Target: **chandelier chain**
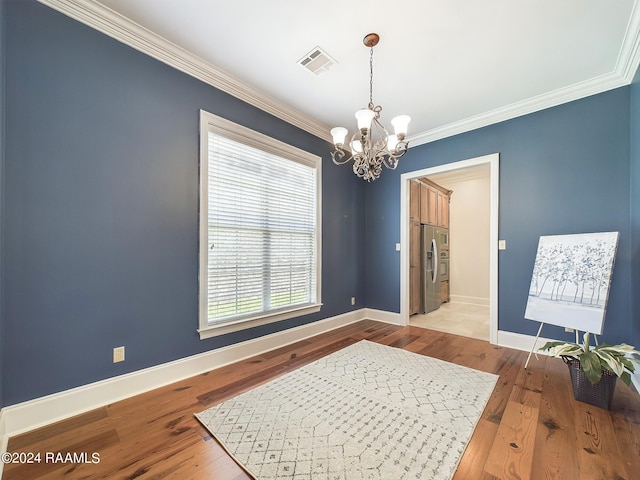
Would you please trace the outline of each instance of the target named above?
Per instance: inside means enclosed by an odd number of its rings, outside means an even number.
[[[373,106],[372,94],[373,90],[373,47],[370,47],[370,62],[369,60],[370,66],[370,100],[369,104],[372,108]]]

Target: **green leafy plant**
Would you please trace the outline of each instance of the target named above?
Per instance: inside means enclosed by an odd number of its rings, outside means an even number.
[[[580,361],[581,367],[589,381],[594,384],[599,382],[604,370],[611,372],[623,380],[628,386],[631,382],[631,375],[635,370],[633,362],[640,363],[640,359],[633,357],[640,354],[634,347],[626,344],[612,345],[605,343],[590,347],[590,334],[586,331],[583,344],[564,342],[548,342],[538,350],[548,351],[553,357],[574,358]]]

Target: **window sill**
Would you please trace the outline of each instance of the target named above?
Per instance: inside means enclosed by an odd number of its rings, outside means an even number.
[[[280,321],[287,319],[301,316],[320,311],[322,304],[315,304],[313,305],[307,305],[303,307],[266,315],[251,319],[245,319],[223,323],[218,325],[214,325],[198,330],[201,340],[234,332]]]

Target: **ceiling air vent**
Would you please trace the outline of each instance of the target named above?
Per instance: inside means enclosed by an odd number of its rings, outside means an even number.
[[[298,61],[298,64],[304,67],[313,73],[317,75],[330,69],[330,67],[337,63],[335,60],[319,47],[316,47]]]

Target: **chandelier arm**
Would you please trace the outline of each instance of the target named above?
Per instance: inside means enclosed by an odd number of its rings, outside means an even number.
[[[336,147],[336,148],[331,154],[332,159],[335,165],[343,165],[351,160],[352,160],[352,155],[349,155],[346,159],[342,160],[346,155],[348,152],[342,148],[340,147]]]
[[[396,154],[396,156],[400,157],[404,155],[408,150],[408,142],[406,141],[402,141],[398,143],[396,150],[399,154],[400,155]]]
[[[399,161],[399,160],[406,152],[406,150],[403,151],[396,154],[389,154],[388,157],[383,157],[383,160],[386,167],[391,170],[395,170],[398,165]]]

